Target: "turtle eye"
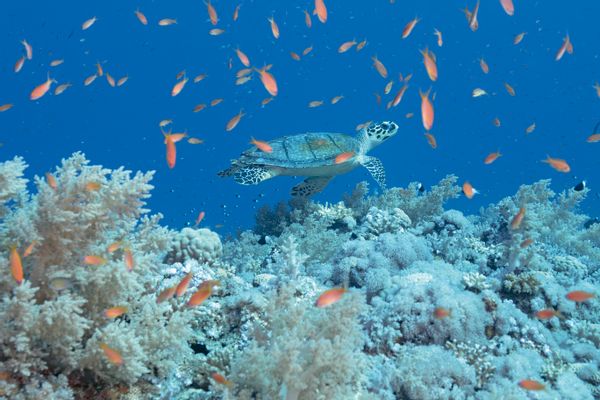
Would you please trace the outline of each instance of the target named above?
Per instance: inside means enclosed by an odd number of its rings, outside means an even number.
[[[389,129],[389,125],[387,123],[383,123],[381,126],[381,127],[383,130],[387,130]]]

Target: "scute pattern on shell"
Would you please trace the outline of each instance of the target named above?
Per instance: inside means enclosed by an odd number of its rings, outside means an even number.
[[[336,156],[344,152],[354,151],[358,154],[360,147],[360,141],[359,137],[354,137],[339,133],[308,133],[291,136],[282,137],[269,142],[269,144],[274,150],[270,153],[265,153],[255,148],[245,151],[239,159],[245,164],[256,164],[281,167],[283,168],[316,167],[334,164]]]

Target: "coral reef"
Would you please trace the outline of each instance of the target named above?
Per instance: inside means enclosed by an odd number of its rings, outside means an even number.
[[[186,228],[178,232],[160,226],[160,215],[148,216],[143,201],[149,196],[151,175],[92,166],[77,152],[50,175],[52,179],[34,178],[37,192],[28,194],[23,173],[26,165],[20,157],[0,164],[0,269],[0,318],[6,322],[0,329],[0,396],[18,399],[47,398],[248,399],[399,399],[410,400],[465,399],[595,399],[600,395],[600,306],[597,297],[576,303],[566,297],[573,289],[600,295],[600,224],[591,224],[576,209],[589,190],[553,193],[548,180],[522,186],[517,193],[470,216],[444,208],[444,202],[458,196],[457,176],[449,176],[427,191],[416,183],[369,196],[367,183],[361,182],[342,202],[327,204],[299,200],[258,211],[255,228],[224,241],[211,230]],[[193,289],[209,281],[216,285],[201,306],[186,307]],[[12,274],[15,249],[22,257],[24,280],[20,285]],[[523,378],[539,381],[546,389],[534,394],[518,385]],[[315,300],[332,287],[341,296],[325,307]],[[110,320],[103,313],[112,306],[127,306],[125,314]],[[189,289],[158,302],[160,297],[188,279]],[[117,351],[124,363],[113,362],[104,347]],[[98,264],[86,262],[87,256],[97,256]]]

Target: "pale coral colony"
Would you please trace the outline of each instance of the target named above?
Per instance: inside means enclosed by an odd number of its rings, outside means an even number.
[[[91,166],[82,153],[75,153],[47,176],[34,178],[35,192],[28,192],[24,160],[18,157],[0,164],[0,330],[0,396],[4,399],[405,399],[600,399],[600,303],[596,298],[600,276],[600,226],[576,210],[589,189],[553,194],[548,180],[521,186],[517,193],[471,216],[443,208],[446,200],[458,196],[457,178],[451,175],[422,193],[416,183],[371,195],[363,181],[337,205],[298,201],[258,211],[255,229],[225,240],[209,228],[185,228],[179,232],[160,225],[161,215],[150,215],[143,201],[150,196],[152,174]],[[326,308],[314,303],[323,292],[340,287]]]

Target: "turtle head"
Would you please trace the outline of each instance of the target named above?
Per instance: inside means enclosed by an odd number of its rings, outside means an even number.
[[[398,131],[398,126],[395,122],[389,121],[382,121],[384,122],[374,123],[369,126],[364,130],[365,140],[368,144],[368,147],[371,148],[377,146],[396,134]]]

